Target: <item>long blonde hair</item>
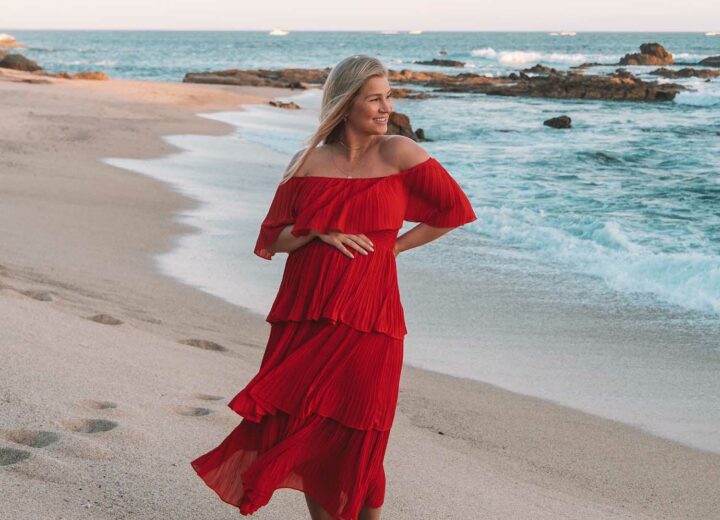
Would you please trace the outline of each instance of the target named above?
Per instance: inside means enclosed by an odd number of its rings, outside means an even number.
[[[330,72],[324,84],[318,129],[305,141],[306,147],[297,153],[283,176],[281,184],[293,177],[301,168],[310,152],[320,144],[330,144],[338,141],[344,124],[344,117],[365,81],[372,77],[381,76],[388,77],[388,70],[377,57],[365,55],[355,55],[342,59]]]

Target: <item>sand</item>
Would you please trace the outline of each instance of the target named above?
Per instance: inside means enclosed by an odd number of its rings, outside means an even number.
[[[224,503],[196,476],[188,462],[218,444],[241,419],[225,405],[257,371],[270,327],[261,316],[160,275],[154,267],[153,256],[170,250],[178,237],[193,230],[176,222],[175,214],[198,204],[161,182],[101,163],[103,157],[149,158],[176,152],[160,136],[175,134],[223,135],[233,129],[224,124],[194,115],[199,112],[241,109],[240,104],[265,103],[272,97],[292,95],[288,90],[112,80],[107,82],[52,80],[48,83],[24,83],[28,75],[4,71],[0,73],[0,346],[3,361],[0,373],[0,519],[238,519],[238,510]],[[720,456],[665,440],[628,426],[489,385],[404,366],[398,409],[385,461],[388,483],[383,519],[717,519],[720,508]],[[309,518],[302,494],[293,490],[278,490],[269,504],[252,515],[259,519]],[[274,162],[237,157],[278,177]]]

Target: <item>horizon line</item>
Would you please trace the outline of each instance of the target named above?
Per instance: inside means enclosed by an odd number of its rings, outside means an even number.
[[[254,32],[266,33],[276,29],[288,31],[288,33],[297,32],[369,32],[374,33],[391,32],[404,33],[419,30],[423,33],[495,33],[499,32],[508,33],[533,33],[568,32],[568,29],[534,29],[530,30],[508,29],[479,29],[475,30],[463,29],[344,29],[289,29],[276,27],[261,29],[198,29],[178,28],[174,29],[162,28],[41,28],[0,28],[0,31],[8,32],[31,31],[81,31],[108,32],[112,31],[135,32]],[[659,30],[623,30],[601,29],[587,29],[583,30],[571,30],[571,32],[580,33],[676,33],[703,34],[707,32],[717,32],[712,30],[669,30],[665,29]]]

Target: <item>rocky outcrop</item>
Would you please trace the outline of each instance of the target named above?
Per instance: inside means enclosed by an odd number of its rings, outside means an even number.
[[[20,54],[8,54],[0,60],[0,67],[27,72],[39,71],[43,69],[34,61],[27,58]]]
[[[408,116],[404,114],[396,112],[391,112],[388,119],[388,124],[387,135],[402,135],[410,138],[416,141],[426,140],[422,129],[413,130]]]
[[[671,101],[678,92],[685,89],[681,85],[671,84],[661,84],[643,81],[626,71],[621,70],[610,76],[600,75],[586,76],[579,74],[563,74],[531,77],[523,73],[513,78],[486,78],[482,82],[446,85],[436,89],[440,91],[459,92],[475,92],[501,96],[520,96],[565,99],[580,99],[630,101]]]
[[[392,93],[392,98],[405,99],[426,99],[436,97],[431,94],[411,89],[403,88],[393,88]]]
[[[300,109],[300,106],[296,104],[296,103],[292,101],[288,102],[283,102],[274,100],[270,100],[268,103],[272,106],[285,109]]]
[[[330,67],[323,69],[291,69],[269,70],[260,69],[252,70],[244,70],[234,69],[210,72],[190,72],[185,75],[183,82],[233,85],[262,86],[298,89],[305,89],[312,85],[323,85],[330,70]]]
[[[454,75],[437,72],[402,70],[388,70],[388,79],[391,83],[418,85],[431,88],[436,92],[481,93],[492,95],[541,97],[564,99],[626,100],[637,101],[670,101],[684,87],[674,84],[659,84],[655,82],[647,82],[635,77],[628,71],[620,70],[611,75],[597,75],[585,76],[577,71],[563,72],[539,64],[530,69],[539,75],[531,76],[524,72],[498,77],[489,77],[467,72]],[[186,74],[184,82],[218,83],[236,85],[271,86],[303,88],[309,83],[321,85],[325,80],[329,69],[284,69],[275,71],[237,70]],[[426,93],[418,93],[417,98],[423,97]]]
[[[677,70],[673,70],[665,68],[660,68],[650,72],[650,74],[672,79],[696,77],[703,78],[711,78],[720,76],[720,70],[712,70],[707,69],[699,70],[692,68],[685,68]]]
[[[640,53],[628,54],[621,58],[618,64],[631,66],[640,65],[669,65],[674,63],[673,56],[661,45],[657,43],[643,43],[640,47]]]
[[[0,48],[22,48],[23,46],[12,36],[8,34],[4,33],[0,33]]]
[[[559,74],[559,71],[555,69],[538,63],[532,67],[524,69],[520,72],[525,73],[529,73],[542,74],[555,75]]]
[[[699,65],[714,67],[720,67],[720,56],[713,56],[704,59],[697,63]]]
[[[72,75],[70,79],[94,80],[98,80],[102,81],[110,79],[108,75],[101,71],[82,71]]]
[[[564,129],[571,128],[571,117],[564,115],[560,116],[556,117],[543,121],[543,125],[558,129]]]
[[[445,59],[437,59],[435,58],[429,61],[415,61],[414,63],[418,64],[435,66],[452,67],[463,67],[466,65],[465,62],[453,60]]]

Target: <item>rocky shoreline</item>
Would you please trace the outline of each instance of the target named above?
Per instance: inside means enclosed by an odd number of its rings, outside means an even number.
[[[655,102],[672,101],[680,91],[686,90],[683,85],[642,80],[621,67],[609,74],[584,75],[585,69],[598,65],[629,66],[674,65],[674,57],[662,45],[655,43],[645,43],[640,46],[640,53],[628,53],[615,64],[586,63],[572,68],[566,72],[538,64],[533,67],[505,76],[489,77],[472,73],[461,73],[454,75],[438,72],[402,70],[389,70],[389,81],[395,85],[413,85],[433,90],[429,92],[400,87],[395,88],[394,95],[401,98],[420,99],[434,96],[431,92],[469,93],[481,93],[485,95],[623,101],[642,101]],[[312,88],[322,86],[330,71],[330,67],[322,69],[281,69],[277,70],[257,69],[246,70],[234,69],[204,72],[190,72],[185,75],[183,82],[235,85],[266,86],[290,88]],[[668,78],[680,78],[693,77],[712,78],[720,75],[720,71],[687,69],[677,71],[661,68],[649,73]],[[430,65],[460,66],[462,62],[435,59],[415,62]],[[710,57],[696,64],[705,67],[720,66],[720,57]]]

